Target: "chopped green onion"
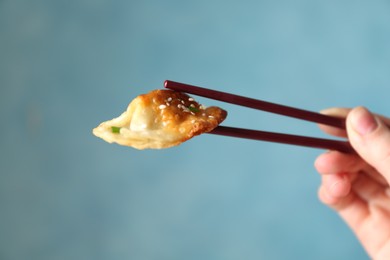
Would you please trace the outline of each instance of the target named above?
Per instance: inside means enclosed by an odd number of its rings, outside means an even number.
[[[117,133],[115,134],[120,133],[120,131],[121,127],[112,126],[111,128],[112,132],[113,133]]]
[[[195,107],[189,106],[188,108],[190,111],[195,113],[201,111],[199,109]]]

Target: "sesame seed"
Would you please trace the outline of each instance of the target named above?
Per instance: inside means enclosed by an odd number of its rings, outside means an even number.
[[[167,101],[170,102],[172,101],[172,97],[168,97]]]
[[[212,118],[216,118],[214,116],[210,115],[207,117]]]
[[[191,102],[195,100],[192,98],[188,98],[188,102],[189,101]]]
[[[166,108],[166,105],[162,104],[159,106],[159,110],[160,108],[161,110]]]
[[[189,104],[191,105],[189,106],[194,108],[196,106],[193,104]]]

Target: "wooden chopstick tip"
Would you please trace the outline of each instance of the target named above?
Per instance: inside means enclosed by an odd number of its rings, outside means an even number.
[[[173,80],[165,80],[164,83],[164,88],[173,89],[174,89],[174,86],[180,84],[180,83],[172,81]]]
[[[169,80],[165,80],[164,85],[165,88],[171,89],[173,90],[186,92],[187,88],[195,88],[195,86],[190,85]]]

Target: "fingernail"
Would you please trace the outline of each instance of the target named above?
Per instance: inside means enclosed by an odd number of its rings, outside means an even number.
[[[354,109],[351,113],[351,121],[353,129],[358,133],[363,136],[368,134],[374,131],[378,126],[378,124],[375,118],[367,109],[363,107],[361,107]]]

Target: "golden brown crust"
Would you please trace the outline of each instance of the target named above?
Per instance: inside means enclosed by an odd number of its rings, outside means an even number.
[[[197,102],[187,94],[170,90],[154,90],[147,94],[140,95],[130,103],[127,110],[119,117],[101,124],[93,132],[96,136],[100,137],[109,142],[115,142],[122,145],[131,146],[138,149],[150,148],[155,149],[165,148],[177,145],[195,136],[212,130],[220,124],[227,116],[227,112],[218,107],[212,107],[206,108]],[[112,127],[117,127],[121,129],[118,133],[113,133]]]

